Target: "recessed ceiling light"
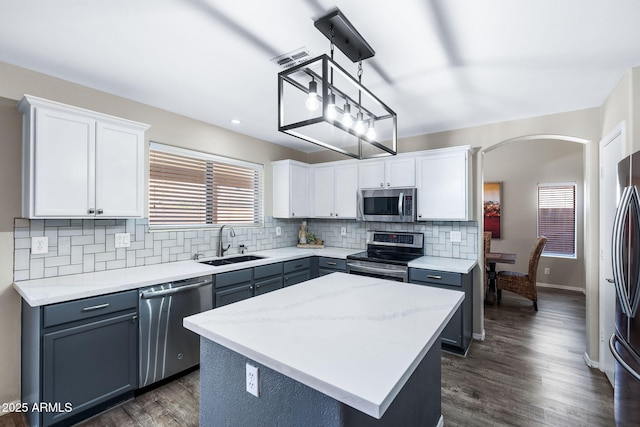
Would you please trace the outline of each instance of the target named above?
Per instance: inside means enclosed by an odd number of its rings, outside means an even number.
[[[232,119],[231,118],[230,123],[236,125],[238,125],[242,122],[238,119]]]

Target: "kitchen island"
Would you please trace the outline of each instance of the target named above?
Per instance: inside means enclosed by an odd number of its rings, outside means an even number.
[[[440,383],[441,365],[439,335],[464,298],[465,293],[340,273],[335,273],[247,300],[185,318],[183,326],[201,335],[201,360],[200,425],[321,425],[326,426],[359,425],[417,425],[434,426],[443,424],[440,408]],[[246,391],[246,364],[258,367],[257,385],[259,398]]]

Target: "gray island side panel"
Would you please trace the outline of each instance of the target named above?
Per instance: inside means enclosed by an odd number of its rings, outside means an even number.
[[[310,426],[336,427],[340,426],[361,427],[370,426],[381,427],[405,425],[437,426],[441,424],[441,351],[438,345],[432,346],[384,414],[379,420],[336,400],[318,391],[205,338],[201,338],[200,391],[200,426],[262,426],[266,425],[289,426]],[[247,362],[259,368],[259,383],[260,397],[256,397],[245,391],[245,371]]]

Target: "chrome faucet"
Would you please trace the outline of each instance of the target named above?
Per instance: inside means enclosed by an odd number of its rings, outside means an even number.
[[[231,247],[231,243],[225,248],[223,248],[223,244],[222,240],[223,234],[223,230],[226,225],[222,225],[220,229],[218,244],[217,249],[217,256],[220,257],[224,256],[224,252],[226,252]],[[235,237],[236,235],[234,229],[231,227],[229,227],[230,235],[230,237]]]

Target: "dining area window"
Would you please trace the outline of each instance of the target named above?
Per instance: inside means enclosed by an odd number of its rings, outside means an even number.
[[[538,184],[537,236],[545,236],[548,240],[542,255],[555,257],[576,258],[576,183],[554,183],[550,184]]]

